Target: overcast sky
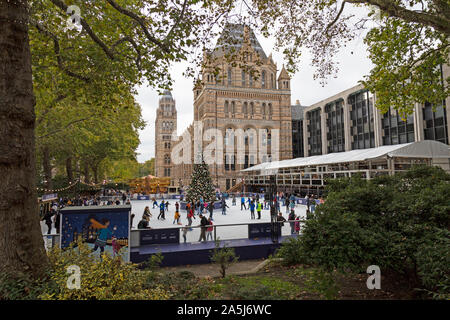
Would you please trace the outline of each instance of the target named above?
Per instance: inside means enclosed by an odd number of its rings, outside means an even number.
[[[332,95],[336,94],[358,84],[373,66],[367,56],[366,48],[361,37],[342,49],[336,60],[339,62],[339,73],[337,78],[329,79],[327,84],[323,88],[318,80],[313,79],[314,70],[310,65],[311,57],[306,51],[302,56],[302,61],[299,72],[294,75],[291,81],[291,104],[295,104],[298,99],[302,105],[309,106]],[[154,137],[154,127],[159,98],[157,91],[149,87],[143,86],[138,89],[137,101],[141,104],[143,117],[147,124],[146,128],[140,132],[141,144],[138,149],[138,159],[141,163],[154,157],[155,152]],[[179,63],[172,66],[172,76],[175,80],[172,92],[178,113],[177,130],[179,136],[193,122],[193,94],[192,89],[193,83],[192,79],[185,78],[182,74],[188,65],[187,63]],[[274,61],[277,65],[278,70],[282,70],[283,58],[281,53],[272,51],[275,43],[274,39],[268,39],[256,34],[259,41],[268,56],[272,52]]]

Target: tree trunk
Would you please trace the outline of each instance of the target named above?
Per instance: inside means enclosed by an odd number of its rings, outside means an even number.
[[[66,160],[66,169],[68,181],[70,183],[74,182],[73,181],[73,172],[72,161],[72,157],[68,157]]]
[[[84,172],[85,182],[86,184],[90,184],[91,182],[90,180],[89,165],[87,160],[83,160]]]
[[[45,180],[45,188],[48,189],[53,189],[52,176],[52,168],[50,162],[50,150],[48,146],[44,146],[42,150],[43,154],[43,159],[42,157],[43,163],[43,168]]]
[[[97,184],[98,184],[98,166],[96,165],[95,164],[92,168],[94,176],[94,183]]]
[[[23,272],[35,278],[43,276],[48,259],[46,255],[39,221],[35,177],[36,172],[35,163],[35,118],[34,107],[35,101],[33,93],[31,59],[28,35],[29,6],[27,0],[0,0],[0,150],[0,176],[2,180],[0,187],[0,272],[15,276]]]

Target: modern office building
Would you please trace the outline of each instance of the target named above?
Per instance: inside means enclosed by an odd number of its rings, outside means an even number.
[[[446,107],[450,105],[449,97],[433,110],[433,106],[427,103],[415,105],[414,112],[405,119],[401,118],[397,111],[392,109],[383,114],[375,107],[376,95],[365,89],[362,85],[358,85],[314,104],[304,109],[303,135],[304,157],[361,149],[373,148],[388,145],[393,145],[426,140],[435,140],[449,145],[450,139],[450,134],[448,125],[450,121],[450,114]],[[442,69],[448,73],[450,68],[446,67]]]
[[[369,179],[377,175],[390,174],[407,169],[414,164],[421,163],[439,166],[450,172],[449,133],[450,113],[445,106],[450,106],[450,97],[434,108],[428,103],[415,105],[413,113],[403,119],[392,109],[382,114],[375,106],[377,97],[360,84],[307,107],[293,107],[293,159],[282,161],[265,163],[243,170],[246,174],[245,185],[247,191],[264,189],[268,186],[271,175],[276,175],[279,189],[292,192],[321,194],[328,178],[348,177],[357,173]],[[294,131],[301,120],[303,127],[303,145],[294,138],[300,130]],[[450,76],[450,68],[443,65],[442,70],[444,79]],[[295,151],[303,149],[303,154]]]
[[[291,105],[292,112],[291,110],[292,118],[292,150],[293,158],[304,157],[304,142],[303,138],[304,130],[303,132],[304,114],[304,109],[306,109],[306,106],[301,106],[299,100],[297,100],[295,105]]]

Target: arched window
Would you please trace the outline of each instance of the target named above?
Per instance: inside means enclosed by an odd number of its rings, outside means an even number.
[[[268,105],[268,110],[269,108],[268,112],[271,116],[273,112],[272,105],[270,102]]]
[[[228,85],[231,85],[232,83],[232,69],[230,68],[228,68],[228,77],[227,75],[228,81]]]
[[[263,71],[262,72],[261,80],[262,88],[265,88],[266,86],[266,73],[267,72]]]
[[[267,128],[263,130],[262,139],[262,146],[271,145],[271,133],[270,129],[267,129]]]
[[[243,113],[246,114],[247,114],[248,110],[248,104],[249,103],[245,102],[243,104]]]
[[[247,128],[244,132],[244,144],[247,145],[251,144],[252,146],[254,137],[253,132],[255,130],[250,129],[252,128]]]
[[[170,156],[166,154],[164,157],[164,160],[165,164],[170,164],[171,160],[170,161]]]
[[[271,73],[271,86],[272,90],[274,87],[274,75],[275,74]]]
[[[266,104],[264,103],[262,103],[262,107],[261,112],[264,116],[266,113]]]
[[[225,101],[224,110],[225,113],[228,113],[229,111],[229,102],[227,101]]]
[[[254,113],[254,103],[252,102],[250,102],[250,114],[253,115]]]
[[[235,114],[235,103],[233,100],[231,103],[231,113]]]
[[[249,74],[249,87],[252,87],[253,85],[253,76],[250,72]]]
[[[234,132],[233,128],[228,128],[226,129],[225,138],[225,144],[226,146],[230,146],[234,145]]]
[[[242,87],[245,87],[246,85],[246,75],[244,70],[243,69],[241,73],[242,81]]]

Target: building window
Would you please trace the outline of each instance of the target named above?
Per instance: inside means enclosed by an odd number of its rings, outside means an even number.
[[[446,109],[441,106],[436,107],[435,111],[433,111],[433,105],[426,103],[423,109],[424,129],[424,136],[425,140],[433,140],[441,142],[449,145],[448,134],[448,126],[447,122]]]
[[[270,102],[268,105],[268,111],[269,115],[272,115],[273,112],[272,105]]]
[[[373,106],[373,96],[367,89],[350,95],[348,98],[348,102],[350,106],[351,133],[352,137],[352,150],[371,148],[375,147],[374,121]]]
[[[325,107],[325,112],[327,124],[327,147],[328,153],[341,152],[345,151],[345,142],[344,123],[343,100],[341,99],[328,103]]]
[[[265,88],[266,86],[266,72],[264,71],[262,71],[262,75],[261,80],[262,88]]]
[[[232,69],[230,68],[228,68],[228,85],[231,85],[232,83]]]
[[[166,164],[170,164],[171,160],[170,161],[170,156],[166,154],[164,157],[164,163]]]
[[[234,117],[235,111],[235,103],[233,100],[231,103],[231,112],[233,115]]]
[[[254,103],[252,102],[250,102],[250,110],[249,111],[250,115],[253,115],[254,113]]]
[[[293,120],[292,123],[293,132],[292,135],[293,157],[293,158],[304,157],[304,153],[303,134],[303,120]]]
[[[249,128],[244,131],[244,144],[247,145],[253,145],[254,138],[253,131],[253,130]]]
[[[246,74],[244,70],[243,69],[241,73],[242,79],[242,87],[245,87],[246,85]]]
[[[318,155],[322,155],[321,120],[321,109],[317,108],[306,113],[307,119],[309,121],[308,130],[311,136],[308,138],[309,150],[309,156]]]
[[[274,89],[275,88],[274,75],[275,74],[271,73],[271,88]]]
[[[264,116],[266,113],[266,104],[264,103],[262,103],[262,108],[261,112]]]
[[[248,104],[249,103],[245,102],[243,104],[243,113],[245,116],[248,112]]]
[[[226,129],[225,138],[225,145],[228,146],[233,146],[234,144],[234,130],[232,128],[228,128]]]
[[[169,168],[164,168],[164,176],[166,177],[170,177],[171,171],[171,169]]]
[[[229,112],[229,102],[227,101],[225,101],[224,108],[224,112],[227,113]]]
[[[411,113],[404,121],[395,110],[390,110],[382,116],[383,143],[383,145],[388,145],[401,144],[415,141],[414,126],[414,117]]]
[[[253,76],[250,72],[249,75],[249,87],[253,87]]]

